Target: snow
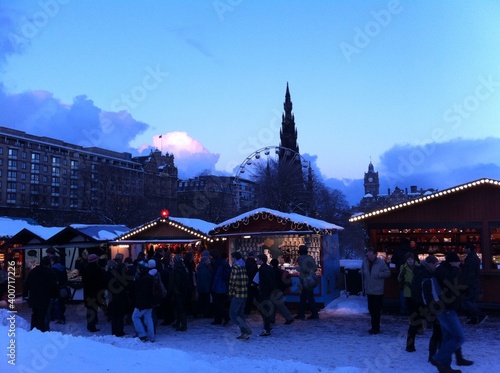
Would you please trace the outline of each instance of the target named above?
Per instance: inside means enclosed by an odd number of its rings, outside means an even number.
[[[282,219],[289,220],[297,224],[305,224],[312,227],[319,229],[334,230],[343,230],[344,228],[337,225],[320,220],[298,214],[294,213],[286,213],[271,209],[267,208],[258,208],[253,210],[246,212],[233,218],[227,220],[217,225],[216,228],[221,228],[238,222],[242,220],[247,220],[257,215],[262,213],[269,214]]]
[[[191,218],[169,217],[169,219],[178,223],[186,227],[196,230],[205,234],[206,235],[208,235],[210,231],[211,230],[217,225],[200,219]]]
[[[12,237],[23,229],[27,229],[31,231],[36,225],[33,224],[24,219],[19,219],[7,217],[0,217],[0,237]]]
[[[37,330],[29,331],[28,321],[31,313],[25,302],[18,299],[15,304],[17,312],[14,325],[10,323],[8,317],[14,315],[5,309],[0,309],[0,340],[3,351],[0,363],[0,372],[39,372],[84,371],[117,373],[126,371],[187,373],[238,372],[363,373],[437,372],[436,368],[427,362],[427,346],[431,331],[426,330],[424,335],[417,336],[416,353],[405,353],[405,342],[408,318],[384,312],[382,316],[382,334],[368,335],[369,322],[365,297],[342,295],[320,311],[320,320],[296,321],[290,325],[284,325],[284,320],[278,315],[270,337],[258,337],[262,327],[262,319],[256,310],[247,319],[254,333],[248,341],[237,341],[238,328],[231,323],[227,326],[211,325],[211,319],[188,319],[188,331],[176,333],[171,326],[158,326],[156,343],[142,342],[132,336],[134,330],[130,324],[125,327],[126,336],[121,338],[110,336],[110,325],[100,313],[99,332],[94,334],[85,330],[85,310],[81,302],[69,305],[66,313],[68,320],[66,325],[51,324],[51,331],[43,334]],[[463,372],[493,371],[500,363],[500,317],[491,313],[489,318],[479,326],[464,325],[466,341],[463,347],[464,356],[475,361],[473,366],[464,368]],[[15,366],[8,363],[11,339],[7,334],[15,331],[14,344]]]

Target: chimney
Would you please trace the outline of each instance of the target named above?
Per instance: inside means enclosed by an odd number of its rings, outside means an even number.
[[[410,187],[411,189],[411,193],[417,193],[417,186],[412,186]]]

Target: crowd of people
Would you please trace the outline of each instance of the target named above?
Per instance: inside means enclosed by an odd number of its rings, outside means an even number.
[[[188,316],[210,318],[211,324],[224,326],[231,322],[239,327],[240,333],[236,338],[244,341],[254,333],[246,321],[246,316],[255,308],[262,316],[263,330],[258,336],[265,337],[270,335],[278,312],[285,320],[285,326],[297,319],[305,320],[306,308],[311,312],[307,320],[320,319],[314,296],[314,288],[308,287],[308,277],[318,269],[306,245],[300,245],[298,265],[301,293],[297,316],[293,316],[285,302],[285,294],[290,286],[277,260],[268,261],[268,255],[252,252],[245,259],[240,252],[231,252],[231,266],[226,253],[215,250],[188,251],[183,254],[173,254],[160,247],[153,253],[140,253],[134,260],[119,253],[110,261],[92,253],[79,265],[82,281],[88,331],[96,333],[100,308],[111,324],[112,334],[118,337],[124,336],[124,323],[133,324],[138,338],[143,341],[155,342],[157,325],[172,325],[175,331],[182,332],[188,329]],[[462,348],[465,338],[457,312],[463,311],[468,317],[467,324],[478,325],[487,317],[476,305],[480,294],[479,271],[480,262],[473,244],[467,244],[463,266],[456,252],[449,252],[442,263],[431,253],[421,263],[411,250],[406,252],[399,267],[398,279],[409,319],[406,346],[406,352],[415,352],[415,339],[426,327],[433,330],[429,343],[428,361],[436,367],[440,373],[457,373],[461,370],[451,368],[452,356],[456,356],[457,366],[473,365],[472,361],[463,357]],[[24,292],[32,309],[31,329],[50,330],[50,322],[65,323],[65,306],[69,296],[67,292],[67,271],[56,254],[42,257],[40,265],[31,270],[25,283]],[[364,293],[367,297],[371,323],[369,334],[379,334],[385,281],[391,274],[390,269],[373,248],[369,248],[360,270]]]
[[[475,325],[482,323],[487,317],[478,307],[477,302],[480,296],[480,262],[474,243],[467,243],[465,250],[466,256],[463,265],[457,253],[453,252],[446,253],[445,260],[440,263],[435,255],[430,254],[420,262],[411,246],[404,251],[397,260],[399,272],[398,279],[404,304],[401,310],[405,310],[409,317],[409,325],[407,334],[406,347],[406,352],[416,352],[415,339],[418,334],[422,334],[425,327],[432,329],[428,350],[428,361],[437,368],[440,373],[460,373],[461,370],[451,368],[452,360],[454,354],[457,366],[470,366],[474,362],[465,358],[462,353],[462,346],[465,340],[464,331],[458,316],[461,311],[467,316],[466,324]],[[364,264],[365,284],[375,278],[383,278],[386,274],[379,273],[371,274],[365,269],[379,259],[373,259],[373,253],[368,253]],[[370,313],[376,321],[380,315],[370,309]]]
[[[86,323],[88,332],[98,332],[99,317],[105,316],[111,324],[111,333],[118,337],[125,336],[124,324],[133,324],[137,336],[141,341],[155,342],[157,325],[172,325],[175,331],[182,332],[188,329],[188,316],[199,318],[210,318],[212,325],[226,326],[230,321],[239,326],[241,334],[236,338],[246,340],[253,332],[244,319],[255,309],[262,315],[263,330],[259,335],[263,337],[271,335],[272,326],[276,321],[276,313],[281,314],[285,320],[284,324],[289,325],[296,319],[304,319],[307,302],[311,312],[309,319],[319,319],[318,312],[314,299],[313,290],[304,285],[303,279],[317,268],[313,258],[307,254],[307,247],[303,244],[300,249],[299,269],[303,288],[299,313],[295,318],[285,304],[285,294],[290,286],[277,260],[268,261],[268,255],[252,251],[245,259],[240,252],[232,252],[232,267],[226,253],[217,250],[187,251],[182,254],[175,254],[160,248],[148,253],[142,252],[134,259],[119,253],[112,259],[107,259],[104,255],[88,254],[77,263],[83,290],[83,300],[86,310]],[[49,252],[28,275],[24,288],[24,294],[32,310],[32,327],[44,331],[50,330],[50,322],[65,323],[65,308],[70,294],[64,293],[68,287],[67,269],[60,263],[59,256]]]

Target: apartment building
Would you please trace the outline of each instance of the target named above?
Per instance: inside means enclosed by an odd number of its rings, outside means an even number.
[[[135,224],[156,217],[163,208],[168,208],[175,213],[177,193],[177,172],[172,155],[162,155],[160,151],[151,151],[150,156],[133,158],[131,154],[116,152],[96,147],[88,148],[51,138],[32,135],[6,127],[0,127],[0,215],[35,218],[40,224],[63,225],[77,222],[88,223],[98,223]]]

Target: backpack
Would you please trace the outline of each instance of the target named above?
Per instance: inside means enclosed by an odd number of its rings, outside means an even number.
[[[440,302],[441,288],[435,276],[427,278],[422,279],[422,289],[421,293],[422,297],[422,300],[425,305],[429,305],[433,302]]]
[[[291,287],[292,285],[292,278],[290,273],[286,270],[281,270],[281,279],[283,286],[285,290]]]

